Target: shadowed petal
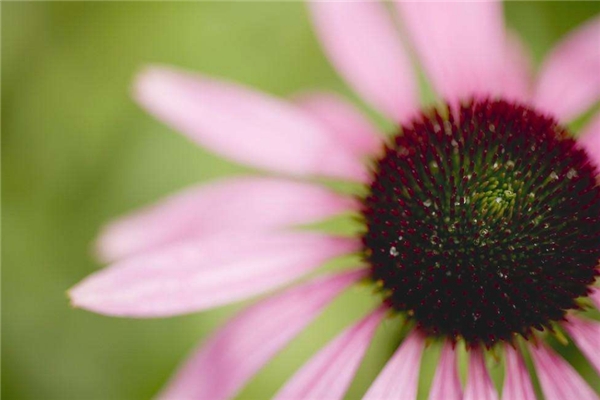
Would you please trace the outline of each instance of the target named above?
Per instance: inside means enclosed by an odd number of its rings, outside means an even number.
[[[596,17],[570,34],[562,41],[556,47],[548,56],[542,66],[535,92],[534,101],[536,106],[550,113],[562,121],[567,121],[584,112],[600,99],[600,18]]]
[[[578,347],[598,372],[600,375],[600,323],[590,320],[574,317],[570,317],[567,323],[564,323],[563,326]]]
[[[189,358],[172,379],[159,398],[165,400],[192,400],[203,399],[220,400],[233,398],[242,387],[273,357],[321,313],[324,308],[343,290],[366,275],[366,270],[362,269],[321,278],[288,290],[274,297],[269,298],[241,312],[218,331]]]
[[[505,359],[506,369],[503,391],[502,392],[502,400],[536,400],[535,394],[527,368],[519,352],[507,344],[505,347],[506,361]]]
[[[485,358],[482,350],[478,348],[469,350],[469,363],[468,374],[466,383],[464,400],[497,400],[498,396],[495,388],[491,380],[485,364]]]
[[[135,96],[138,102],[150,112],[197,143],[234,160],[254,166],[280,172],[303,176],[322,175],[361,181],[367,177],[364,167],[350,153],[339,147],[323,128],[290,104],[240,85],[195,74],[159,67],[146,68],[138,77],[135,86]]]
[[[377,328],[386,311],[385,307],[380,307],[357,323],[344,331],[304,365],[284,386],[274,398],[278,400],[321,399],[333,400],[342,399],[354,376]]]
[[[391,358],[363,398],[363,400],[399,399],[408,400],[416,399],[418,386],[419,371],[422,353],[424,346],[424,341],[419,332],[413,331],[409,335]]]
[[[340,145],[347,146],[354,154],[371,156],[380,151],[383,146],[383,137],[379,135],[376,128],[352,105],[336,95],[327,93],[303,93],[296,97],[296,102],[299,106],[321,122],[326,125],[330,132],[335,135],[336,143],[337,141]]]
[[[593,391],[572,367],[558,355],[553,352],[550,348],[540,344],[538,347],[530,346],[531,353],[541,388],[546,400],[598,400],[598,397]]]
[[[585,128],[581,135],[578,139],[578,141],[586,150],[588,154],[599,170],[600,170],[600,114],[598,114]]]
[[[598,310],[600,310],[600,288],[596,287],[594,287],[593,286],[592,291],[589,295],[590,298]]]
[[[518,63],[514,63],[514,52],[507,47],[501,3],[497,1],[473,2],[416,2],[396,1],[397,8],[420,59],[434,87],[444,99],[452,103],[475,96],[500,95],[511,92],[513,98],[517,89],[514,84],[520,85]],[[523,98],[524,93],[518,97]]]
[[[377,2],[364,1],[366,2],[313,2],[309,3],[318,36],[329,58],[339,72],[353,88],[378,110],[395,122],[403,121],[418,109],[418,95],[413,72],[408,57],[400,42],[390,17],[386,13],[385,7]]]
[[[599,311],[600,309],[600,288],[596,287],[594,287],[589,295],[589,296],[594,304]]]
[[[314,222],[357,207],[356,202],[350,198],[337,194],[320,186],[272,178],[247,178],[231,179],[191,188],[170,197],[158,204],[143,209],[110,224],[104,228],[97,242],[97,249],[103,260],[112,261],[175,242],[196,237],[212,236],[222,232],[245,231],[255,232],[272,228]]]
[[[213,238],[189,241],[166,247],[155,252],[124,260],[92,275],[76,286],[69,293],[74,306],[109,315],[136,317],[162,317],[204,310],[244,299],[288,283],[317,268],[328,259],[360,249],[360,241],[355,239],[333,237],[312,233],[265,233],[250,235],[222,235]]]
[[[444,344],[436,372],[429,395],[429,400],[462,400],[462,389],[459,377],[455,352],[450,341],[446,341]]]

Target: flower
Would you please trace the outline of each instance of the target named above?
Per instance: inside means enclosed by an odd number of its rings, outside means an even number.
[[[368,266],[324,276],[298,285],[259,302],[232,319],[193,354],[162,393],[163,398],[225,399],[233,397],[263,365],[310,323],[339,293],[360,280],[373,281],[383,304],[344,331],[308,361],[278,392],[277,398],[342,399],[380,322],[388,315],[405,317],[406,337],[365,395],[365,399],[416,398],[420,361],[429,341],[440,341],[441,352],[429,399],[498,399],[485,363],[489,348],[501,352],[506,366],[502,399],[536,399],[525,360],[529,353],[546,399],[598,399],[594,391],[565,360],[551,349],[547,339],[570,337],[600,374],[600,323],[581,314],[585,308],[600,307],[600,290],[594,285],[598,272],[600,225],[600,115],[576,141],[561,124],[586,111],[600,96],[600,20],[598,16],[566,37],[546,59],[536,80],[531,78],[524,45],[505,31],[499,2],[439,3],[398,2],[395,9],[433,87],[444,100],[434,110],[420,112],[416,80],[410,59],[382,3],[311,3],[317,33],[327,54],[341,75],[370,105],[399,126],[397,134],[385,142],[351,106],[333,95],[307,94],[291,104],[229,82],[161,67],[148,68],[137,79],[135,97],[144,108],[198,143],[232,159],[286,176],[234,179],[192,189],[109,225],[99,239],[99,253],[114,265],[89,277],[69,292],[74,305],[104,314],[131,317],[161,317],[203,310],[247,298],[286,285],[334,257],[359,252]],[[348,211],[359,213],[366,229],[359,238],[283,228],[314,222]],[[363,198],[347,197],[307,180],[316,176],[356,181],[368,188]],[[464,391],[459,378],[455,346],[464,342],[470,362]],[[361,159],[373,162],[370,170]]]

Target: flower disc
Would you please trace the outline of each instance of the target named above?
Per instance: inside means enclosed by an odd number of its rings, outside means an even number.
[[[385,154],[378,160],[369,194],[364,201],[363,213],[367,229],[363,237],[366,256],[372,266],[372,277],[381,287],[387,302],[395,309],[404,312],[429,334],[463,338],[470,344],[483,343],[490,345],[499,340],[510,340],[517,334],[528,336],[533,329],[542,329],[563,318],[567,310],[578,307],[577,298],[586,295],[595,278],[600,255],[600,189],[597,179],[598,174],[585,151],[554,120],[526,107],[503,101],[482,100],[472,102],[459,108],[423,115],[401,131],[385,149]]]

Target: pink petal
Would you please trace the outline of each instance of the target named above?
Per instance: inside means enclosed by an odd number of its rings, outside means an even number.
[[[537,400],[527,368],[521,356],[518,351],[507,345],[505,347],[506,361],[506,370],[503,390],[502,395],[502,400]]]
[[[590,298],[598,310],[600,310],[600,288],[596,287],[594,287],[593,286],[592,291],[589,295]]]
[[[592,161],[595,163],[596,167],[600,170],[600,113],[594,117],[594,118],[586,127],[583,132],[578,139],[579,143],[584,147]]]
[[[352,380],[369,345],[374,334],[386,311],[385,307],[380,307],[357,323],[346,330],[331,342],[316,355],[295,374],[278,393],[275,398],[279,400],[292,399],[342,399]]]
[[[418,96],[415,78],[408,57],[398,37],[390,17],[386,13],[385,7],[377,2],[310,2],[315,27],[320,40],[329,58],[339,72],[353,88],[378,110],[395,122],[403,121],[418,109]]]
[[[421,357],[424,346],[424,341],[420,333],[413,331],[404,341],[400,347],[395,353],[366,393],[362,400],[400,399],[405,400],[416,399],[417,393],[419,372]]]
[[[539,345],[539,347],[531,347],[531,353],[535,366],[541,388],[546,400],[599,400],[594,392],[571,366],[549,348],[544,345]]]
[[[135,86],[135,97],[142,106],[162,120],[201,145],[234,160],[258,167],[298,175],[323,175],[362,181],[367,177],[365,169],[350,153],[339,146],[321,126],[289,104],[237,84],[172,69],[153,67],[147,69],[138,76]]]
[[[355,154],[362,156],[366,155],[369,156],[373,155],[380,151],[383,146],[383,137],[379,135],[376,128],[352,105],[341,98],[335,95],[327,93],[303,93],[295,99],[297,104],[303,109],[326,126],[331,133],[335,135],[335,140],[342,145],[346,146]]]
[[[443,348],[429,395],[429,400],[462,400],[462,389],[459,377],[455,352],[450,341],[446,341]]]
[[[225,232],[241,231],[254,232],[284,226],[311,223],[357,207],[356,202],[319,186],[273,178],[237,178],[191,188],[168,198],[160,203],[136,212],[105,227],[98,241],[98,251],[104,260],[112,261],[185,239],[196,237],[205,237]]]
[[[598,372],[600,375],[600,323],[590,320],[583,319],[575,317],[570,317],[567,323],[563,324],[563,326],[578,347]]]
[[[507,81],[504,87],[503,96],[508,99],[523,102],[530,102],[532,93],[532,85],[534,80],[533,75],[533,69],[531,55],[529,50],[526,45],[521,39],[517,33],[509,31],[507,37],[505,67],[507,71],[506,76]]]
[[[241,300],[286,284],[315,269],[327,260],[360,249],[359,239],[333,237],[312,233],[264,233],[243,235],[227,235],[179,243],[159,250],[119,262],[87,278],[69,292],[73,305],[104,314],[119,316],[140,317],[161,317],[199,311]]]
[[[543,64],[535,92],[534,101],[536,106],[550,113],[562,121],[568,121],[585,111],[600,99],[600,17],[596,17],[564,38],[549,55]]]
[[[519,79],[513,76],[519,64],[514,64],[512,51],[507,46],[502,11],[502,4],[498,1],[472,2],[417,2],[397,1],[396,5],[418,55],[436,90],[448,101],[452,103],[475,96],[499,95],[516,92],[512,86]]]
[[[189,358],[172,379],[159,398],[176,400],[201,399],[219,400],[233,398],[242,387],[273,357],[321,313],[324,308],[340,293],[350,285],[365,276],[367,271],[363,269],[321,278],[291,289],[274,297],[269,298],[245,310],[232,319],[206,342]]]
[[[469,351],[469,366],[467,379],[466,383],[464,400],[497,400],[498,396],[495,388],[491,380],[485,364],[485,359],[482,349],[476,348]]]

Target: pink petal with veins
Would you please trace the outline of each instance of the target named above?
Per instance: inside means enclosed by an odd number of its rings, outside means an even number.
[[[329,259],[358,250],[361,246],[360,239],[334,237],[313,233],[279,233],[266,234],[225,234],[209,238],[183,242],[119,262],[90,276],[69,291],[72,305],[108,315],[134,317],[162,317],[182,314],[204,310],[242,300],[289,283],[316,269]]]
[[[506,345],[505,350],[506,358],[505,362],[506,370],[504,381],[504,385],[502,393],[502,400],[536,400],[535,394],[530,377],[523,359],[517,350],[513,349],[510,345]]]
[[[331,400],[342,399],[350,384],[370,343],[373,336],[386,311],[386,307],[380,307],[343,332],[313,357],[295,374],[275,396],[276,400],[317,399],[324,399]]]
[[[103,229],[97,243],[98,252],[103,260],[112,261],[145,252],[180,241],[203,237],[207,237],[227,232],[257,232],[294,225],[312,223],[352,209],[357,209],[359,205],[354,199],[335,193],[321,186],[281,179],[244,177],[224,180],[187,189],[164,200],[111,223]]]
[[[341,75],[358,93],[376,109],[395,122],[403,122],[415,113],[419,106],[416,80],[408,57],[401,43],[391,18],[387,15],[384,5],[375,1],[337,2],[331,1],[309,2],[316,31],[328,57]]]
[[[469,350],[469,362],[468,373],[465,390],[464,400],[498,400],[498,395],[489,375],[487,368],[485,364],[485,359],[483,351],[479,348]]]
[[[458,372],[456,354],[450,341],[445,341],[440,358],[429,395],[429,400],[462,400],[462,389]]]
[[[367,269],[360,269],[320,278],[293,288],[258,303],[241,312],[215,333],[195,351],[175,375],[158,398],[164,400],[192,400],[203,399],[220,400],[233,398],[258,371],[321,313],[324,308],[338,295],[349,286],[367,274]]]
[[[548,112],[563,122],[569,121],[585,111],[600,99],[600,17],[596,17],[572,32],[556,46],[543,63],[535,91],[533,100],[536,106]]]
[[[565,361],[544,344],[540,344],[538,347],[530,346],[531,353],[535,366],[537,375],[544,395],[547,400],[598,400],[598,396],[594,392],[574,369]]]
[[[409,335],[404,341],[380,373],[363,398],[363,400],[371,400],[394,399],[412,400],[416,399],[418,386],[419,371],[422,353],[424,346],[424,340],[420,333],[413,331]]]
[[[369,178],[365,168],[351,153],[341,149],[324,128],[292,105],[268,95],[234,83],[205,76],[162,67],[151,67],[142,72],[136,79],[134,97],[147,110],[200,145],[236,161],[277,172],[303,176],[328,176],[345,179],[363,181]]]

